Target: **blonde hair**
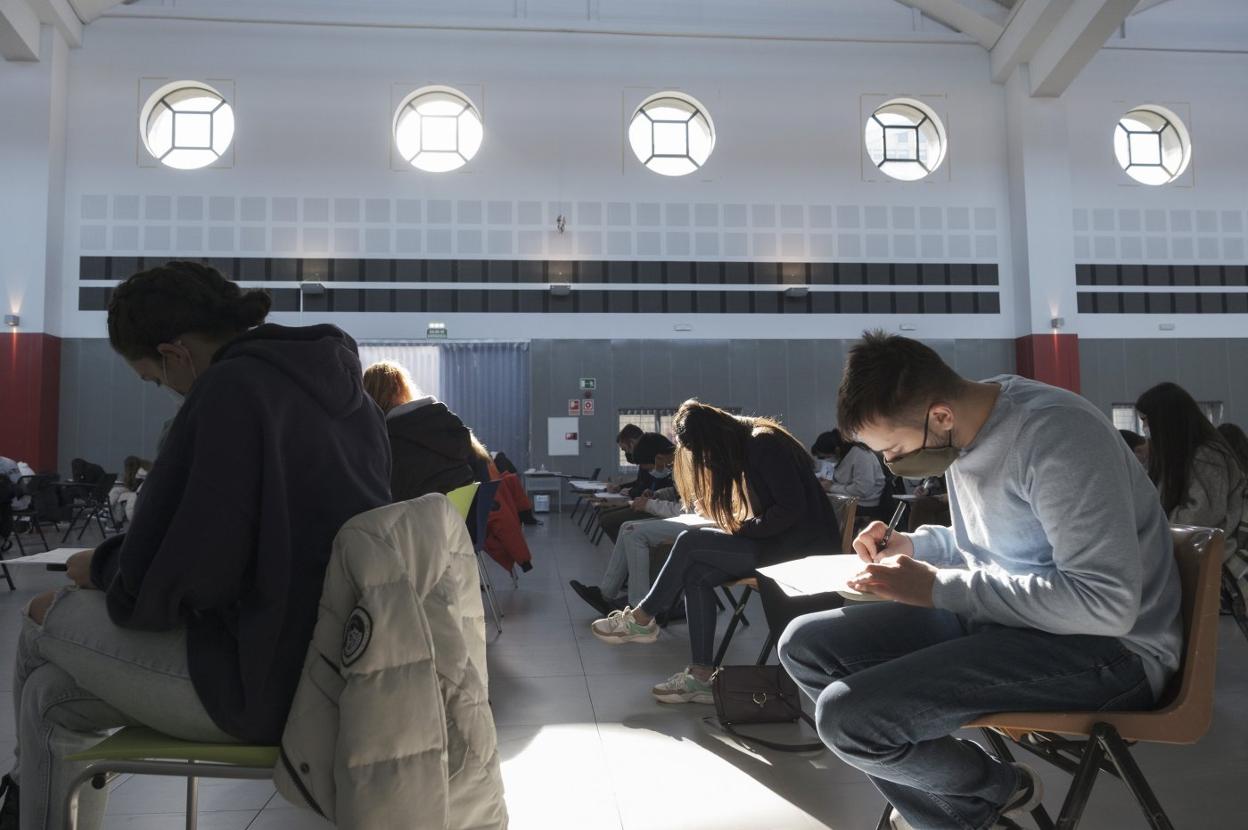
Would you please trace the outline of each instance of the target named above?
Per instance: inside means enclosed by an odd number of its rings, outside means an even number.
[[[486,447],[470,429],[470,441],[473,451],[479,458],[488,463],[492,463],[493,459],[490,453]]]
[[[363,385],[366,392],[381,408],[386,413],[396,407],[409,402],[416,397],[416,389],[408,372],[403,366],[391,361],[381,361],[368,367],[363,376]]]

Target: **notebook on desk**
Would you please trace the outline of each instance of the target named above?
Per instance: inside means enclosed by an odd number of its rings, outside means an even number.
[[[73,556],[79,553],[91,550],[91,548],[59,548],[45,552],[17,558],[4,560],[5,566],[24,565],[41,565],[52,571],[67,571],[67,562]]]
[[[880,597],[851,588],[848,583],[862,572],[866,564],[855,554],[832,554],[811,556],[757,569],[759,573],[774,580],[787,596],[798,597],[826,593],[835,591],[844,597],[856,601],[881,601]]]

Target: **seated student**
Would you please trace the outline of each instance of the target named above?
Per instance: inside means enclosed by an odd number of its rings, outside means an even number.
[[[313,629],[332,540],[347,518],[389,502],[389,455],[382,415],[364,394],[354,341],[333,325],[292,328],[263,324],[271,301],[264,291],[243,291],[212,268],[193,262],[172,262],[126,279],[113,292],[108,313],[109,342],[140,378],[186,396],[144,488],[143,506],[129,531],[70,559],[68,575],[76,587],[38,596],[28,605],[19,643],[15,684],[19,757],[0,817],[0,830],[18,830],[34,830],[61,829],[67,788],[84,766],[64,759],[90,747],[116,726],[143,725],[188,741],[275,744],[279,742]],[[99,828],[108,791],[86,787],[79,802],[79,827]]]
[[[626,522],[653,519],[654,515],[636,505],[638,499],[651,496],[657,490],[671,486],[671,467],[656,473],[652,459],[657,455],[669,455],[675,451],[671,441],[659,433],[645,433],[632,444],[630,456],[639,469],[636,479],[630,484],[624,486],[624,490],[632,501],[623,506],[608,506],[599,513],[599,523],[605,534],[613,544],[618,541],[620,529]]]
[[[835,454],[838,459],[834,475],[824,488],[829,494],[845,497],[856,497],[858,501],[858,515],[877,517],[887,485],[887,478],[878,458],[869,450],[860,444],[843,439]]]
[[[999,376],[980,383],[962,379],[925,344],[876,331],[851,350],[839,393],[838,418],[841,427],[884,456],[894,474],[913,478],[947,472],[953,528],[926,526],[911,534],[896,532],[884,547],[885,524],[873,522],[853,542],[857,554],[869,563],[854,587],[894,601],[860,604],[795,619],[780,640],[781,663],[814,702],[821,740],[842,760],[864,772],[893,806],[893,827],[935,828],[1016,826],[1002,821],[1031,809],[1041,796],[1039,777],[1026,766],[1005,763],[952,733],[978,716],[1003,711],[1150,709],[1178,666],[1182,644],[1181,591],[1168,523],[1146,475],[1105,416],[1079,395],[1019,377]]]
[[[795,438],[776,421],[766,418],[736,416],[693,399],[683,404],[673,420],[678,443],[676,478],[686,505],[695,505],[719,527],[690,529],[679,536],[649,593],[636,608],[628,607],[592,624],[592,633],[605,643],[654,642],[660,630],[654,616],[670,609],[683,590],[692,654],[691,664],[651,690],[654,698],[663,703],[709,703],[717,611],[714,589],[725,582],[751,575],[757,567],[836,547],[840,536],[830,503],[814,476],[812,458]]]
[[[522,529],[522,511],[527,510],[531,516],[532,506],[515,473],[501,474],[484,444],[470,430],[470,440],[474,456],[472,466],[476,480],[481,483],[500,481],[494,497],[494,506],[487,517],[486,536],[483,545],[485,552],[510,574],[517,565],[524,572],[532,571],[532,556]],[[470,517],[469,526],[474,527],[475,513]]]
[[[840,451],[842,444],[842,440],[839,429],[835,429],[822,433],[818,436],[811,448],[811,454],[816,461],[815,474],[825,492],[832,482],[837,464],[840,460]]]
[[[1237,532],[1243,519],[1248,488],[1248,478],[1232,446],[1204,415],[1191,395],[1175,383],[1161,383],[1144,392],[1136,402],[1136,408],[1148,433],[1150,446],[1148,472],[1159,492],[1162,506],[1172,523],[1221,528],[1226,533],[1223,560],[1235,578],[1242,578],[1246,563],[1238,548]]]
[[[632,452],[636,444],[645,433],[641,428],[634,424],[630,423],[624,426],[617,435],[617,446],[624,455],[626,460],[630,464],[635,463]],[[624,487],[629,485],[608,484],[607,491],[613,493],[618,492]]]
[[[630,521],[620,526],[618,537],[599,586],[585,585],[577,580],[570,580],[570,586],[590,606],[603,615],[630,605],[636,607],[650,590],[651,582],[649,551],[651,547],[672,544],[679,535],[691,526],[685,523],[666,521],[684,512],[677,489],[673,486],[657,490],[652,497],[640,496],[629,504],[632,510],[648,514],[650,518]],[[656,480],[668,479],[674,461],[675,449],[642,439],[634,452],[634,461],[651,467]],[[627,603],[623,593],[627,585]]]
[[[406,369],[397,363],[382,361],[369,366],[364,375],[364,389],[385,414],[392,455],[392,475],[391,490],[394,501],[405,501],[430,493],[447,493],[476,481],[472,465],[474,458],[470,432],[456,414],[432,396],[426,396],[414,384]]]
[[[1147,468],[1149,462],[1148,441],[1145,437],[1131,430],[1120,429],[1119,432],[1125,442],[1143,465]]]
[[[124,523],[132,520],[138,497],[138,492],[151,467],[151,462],[140,459],[136,456],[128,456],[123,463],[123,474],[112,487],[108,495],[109,508],[115,525],[119,526]]]

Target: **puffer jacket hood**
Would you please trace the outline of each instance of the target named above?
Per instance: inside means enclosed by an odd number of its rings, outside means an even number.
[[[302,327],[287,327],[274,324],[263,324],[225,344],[213,358],[213,363],[244,357],[259,359],[279,369],[301,387],[334,419],[348,416],[365,403],[357,345],[354,340],[338,327],[327,324]]]

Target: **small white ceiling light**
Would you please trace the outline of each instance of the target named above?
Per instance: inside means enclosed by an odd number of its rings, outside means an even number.
[[[713,151],[715,143],[715,130],[710,115],[698,101],[684,93],[668,91],[649,96],[637,109],[630,120],[628,131],[628,141],[637,159],[651,171],[666,176],[682,176],[694,172],[703,166]]]
[[[1170,110],[1156,105],[1144,105],[1131,110],[1120,118],[1114,132],[1114,152],[1119,165],[1133,179],[1143,184],[1157,186],[1173,182],[1185,171],[1191,160],[1191,139],[1186,127],[1178,116]]]
[[[868,156],[879,170],[892,178],[907,181],[919,180],[931,174],[941,165],[947,153],[947,139],[944,125],[933,109],[920,101],[909,98],[898,98],[886,102],[875,110],[866,122],[864,140]]]
[[[203,168],[215,162],[226,152],[234,136],[235,122],[232,107],[216,89],[202,82],[182,80],[167,84],[151,95],[141,111],[139,124],[142,141],[148,152],[165,166],[185,170]]]
[[[396,146],[403,159],[418,169],[428,172],[447,172],[460,168],[475,157],[483,141],[483,122],[480,112],[467,96],[453,88],[441,86],[427,86],[410,93],[399,106],[394,117],[393,130]]]

